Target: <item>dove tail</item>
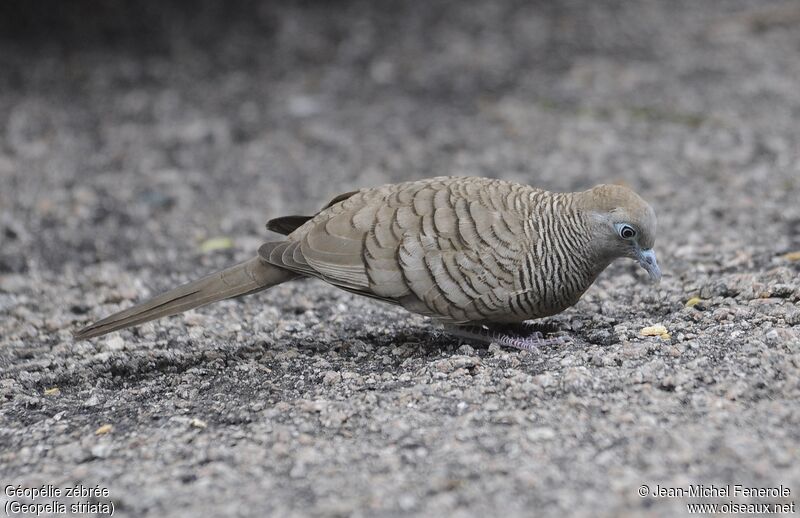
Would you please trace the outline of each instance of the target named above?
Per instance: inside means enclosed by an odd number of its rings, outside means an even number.
[[[137,325],[163,317],[178,314],[197,307],[221,300],[257,292],[297,277],[296,273],[268,264],[257,257],[183,285],[126,310],[119,312],[81,329],[74,334],[75,339],[84,340],[124,328]]]

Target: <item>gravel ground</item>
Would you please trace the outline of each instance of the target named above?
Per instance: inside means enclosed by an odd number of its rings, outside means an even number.
[[[231,13],[220,2],[166,3],[158,9],[83,0],[37,13],[23,2],[4,3],[0,51],[0,483],[105,488],[118,516],[274,515],[291,516],[504,515],[683,516],[691,499],[639,497],[639,486],[685,487],[694,483],[789,487],[789,497],[751,502],[793,502],[800,489],[800,253],[800,180],[800,6],[754,0],[499,2],[309,2],[243,3]],[[421,317],[306,280],[87,342],[73,342],[70,330],[161,290],[255,254],[269,217],[312,211],[336,194],[358,187],[444,174],[502,177],[555,190],[576,190],[607,182],[626,182],[653,203],[660,221],[657,249],[665,278],[656,286],[630,261],[612,265],[575,307],[545,322],[574,341],[534,353],[458,343]],[[663,323],[670,337],[642,337],[643,326]],[[31,500],[3,494],[0,503]]]

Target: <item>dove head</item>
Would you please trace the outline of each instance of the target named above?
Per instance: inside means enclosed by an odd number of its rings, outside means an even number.
[[[637,194],[627,187],[616,185],[600,185],[579,194],[580,207],[588,215],[592,231],[591,247],[601,261],[609,263],[617,258],[626,257],[636,260],[648,273],[653,281],[660,281],[661,273],[653,248],[656,231],[656,217],[653,208]]]

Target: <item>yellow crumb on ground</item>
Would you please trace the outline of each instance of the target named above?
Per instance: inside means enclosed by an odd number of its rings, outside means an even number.
[[[666,327],[660,324],[656,324],[656,325],[645,327],[641,329],[640,333],[644,336],[657,336],[664,340],[669,340],[671,337],[666,328]]]
[[[800,250],[796,251],[794,251],[783,255],[782,258],[788,261],[800,261]]]
[[[44,393],[45,396],[59,396],[61,393],[60,388],[56,387],[52,387],[45,390]]]
[[[105,424],[101,426],[95,431],[95,435],[104,435],[109,433],[113,430],[113,426],[110,424]]]
[[[703,300],[699,297],[691,297],[686,303],[686,307],[690,307],[689,308],[693,307],[699,303]]]
[[[211,238],[206,240],[200,244],[200,249],[202,253],[207,253],[218,250],[222,250],[232,248],[234,245],[232,238],[221,236],[223,237],[217,237]]]

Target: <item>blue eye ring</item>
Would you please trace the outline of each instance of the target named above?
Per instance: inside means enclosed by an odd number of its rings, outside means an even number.
[[[638,234],[635,228],[630,225],[626,224],[621,224],[617,226],[617,231],[620,238],[627,240],[631,240],[636,238]]]

